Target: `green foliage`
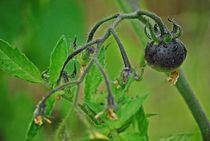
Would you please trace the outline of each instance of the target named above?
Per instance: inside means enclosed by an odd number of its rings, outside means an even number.
[[[41,128],[41,126],[35,123],[34,120],[35,117],[33,116],[29,125],[26,136],[26,141],[31,141],[35,135],[37,135],[38,132]],[[50,115],[50,114],[52,111],[53,106],[55,102],[55,97],[52,97],[48,99],[46,105],[46,115]]]
[[[92,95],[96,94],[98,86],[99,86],[102,80],[102,77],[100,72],[96,66],[97,65],[93,65],[86,77],[85,80],[85,88],[84,86],[85,99],[86,101],[90,101]],[[101,49],[98,57],[99,61],[102,65],[103,67],[105,64],[105,53],[106,49],[107,48],[103,47]]]
[[[36,136],[39,131],[40,130],[42,126],[39,125],[34,122],[34,118],[36,117],[33,116],[29,125],[26,136],[26,141],[31,141],[34,137],[35,136]],[[51,113],[54,105],[55,103],[55,96],[53,96],[49,98],[46,103],[46,108],[45,113],[46,117],[50,116]],[[59,95],[63,93],[64,92],[60,91],[55,95]]]
[[[148,127],[149,123],[147,119],[147,115],[146,117],[143,107],[143,105],[136,114],[135,116],[137,123],[138,130],[141,136],[145,136],[148,140]]]
[[[26,141],[28,141],[32,140],[34,136],[38,133],[42,126],[39,125],[34,122],[34,118],[36,117],[33,116],[28,128],[26,136]],[[54,105],[55,103],[55,97],[56,96],[60,95],[61,95],[65,92],[61,91],[57,91],[59,92],[56,92],[56,94],[48,99],[46,103],[45,116],[46,118],[50,116]],[[37,110],[36,108],[35,112]]]
[[[115,123],[116,124],[120,127],[129,121],[136,116],[142,105],[147,96],[146,94],[145,96],[141,97],[137,96],[139,97],[132,98],[132,99],[128,97],[126,98],[126,102],[122,105],[121,106],[117,112],[117,113],[119,116],[120,120]],[[144,115],[139,116],[141,115],[138,116],[138,117],[142,118],[140,117]],[[146,129],[144,132],[147,131]]]
[[[29,125],[26,136],[25,140],[27,141],[31,141],[36,134],[37,134],[41,127],[41,126],[38,125],[34,123],[34,117],[33,117]]]
[[[50,60],[49,73],[49,84],[50,82],[51,86],[56,85],[57,82],[60,76],[60,73],[62,69],[64,63],[68,56],[68,51],[67,42],[65,36],[62,36],[58,41],[53,50],[51,54]]]
[[[120,141],[124,140],[135,141],[149,141],[148,130],[149,123],[148,118],[157,114],[146,114],[144,111],[143,105],[148,95],[139,96],[132,96],[129,90],[134,81],[132,73],[129,77],[128,82],[122,82],[121,77],[116,79],[111,85],[116,106],[115,108],[111,109],[107,101],[108,101],[106,87],[102,84],[103,76],[95,64],[92,65],[87,74],[78,87],[74,86],[67,87],[65,83],[69,81],[76,81],[83,72],[80,66],[86,65],[93,55],[88,52],[84,52],[85,56],[81,62],[75,57],[69,62],[66,69],[68,80],[64,81],[64,78],[60,78],[60,74],[64,63],[67,57],[76,48],[71,48],[68,50],[67,42],[65,36],[62,36],[59,40],[51,53],[50,60],[49,70],[46,75],[50,78],[46,77],[45,81],[52,91],[46,96],[47,98],[44,104],[44,112],[40,114],[44,123],[47,117],[50,116],[55,103],[55,96],[61,96],[66,99],[69,104],[74,106],[65,108],[70,110],[63,119],[59,127],[52,125],[53,129],[56,128],[55,139],[59,141],[61,140],[98,141],[107,140]],[[69,22],[77,18],[81,19],[80,12],[73,1],[71,8],[66,4],[68,0],[64,0],[61,2],[57,0],[53,1],[27,2],[27,5],[34,7],[33,8],[24,12],[34,16],[32,22],[37,33],[29,33],[28,37],[30,41],[26,41],[33,49],[36,59],[29,57],[39,62],[40,58],[49,56],[46,53],[58,36],[64,32],[71,32],[70,35],[72,37],[74,29],[78,32],[82,31],[82,26],[83,22],[79,21],[72,25]],[[5,71],[13,75],[25,80],[36,83],[42,83],[43,81],[39,71],[35,65],[22,53],[17,49],[10,46],[7,42],[0,40],[0,68]],[[31,141],[38,133],[42,126],[36,123],[35,124],[36,115],[35,113],[27,130],[26,141]],[[159,141],[185,141],[192,136],[189,134],[179,134],[160,139]],[[146,42],[142,32],[142,27],[133,22],[132,23],[134,28],[137,33],[143,46]],[[106,67],[105,59],[106,51],[106,47],[102,46],[98,57],[97,58],[104,68]],[[122,1],[121,5],[127,13],[132,9],[127,2]],[[22,123],[16,124],[10,123],[1,123],[0,124],[4,129],[9,125],[16,125],[19,127],[23,128]],[[22,111],[20,107],[14,114],[16,118],[22,119]],[[14,140],[15,136],[10,136],[16,130],[12,130],[8,130],[8,135],[10,140]],[[2,97],[3,104],[0,102],[3,106],[7,105],[8,98]],[[14,26],[16,31],[21,21],[16,16],[14,21],[18,21],[18,25]],[[79,98],[80,102],[78,105],[73,99],[74,96]],[[84,91],[79,91],[80,93],[76,93],[76,88],[81,88],[84,87]],[[74,12],[73,17],[68,17],[64,14]],[[23,107],[21,100],[21,98],[15,103]],[[71,136],[71,133],[76,133],[75,138]],[[36,110],[40,108],[40,104],[43,99],[37,106]],[[141,65],[143,65],[144,61],[141,57]],[[9,107],[9,113],[12,113],[11,107]],[[27,103],[24,105],[31,105],[32,107],[32,103]],[[59,86],[64,87],[58,91]],[[43,50],[42,46],[48,46]],[[2,114],[7,113],[3,109]],[[74,130],[74,123],[77,126]],[[113,114],[117,118],[112,118]],[[74,26],[78,28],[70,28]],[[5,121],[4,117],[1,121]],[[23,140],[19,138],[15,140]],[[16,15],[19,17],[20,13]],[[35,46],[39,46],[34,49]],[[84,61],[84,64],[80,63]]]
[[[65,34],[68,39],[72,39],[76,35],[80,42],[83,40],[85,23],[83,11],[80,4],[75,0],[62,0],[46,1],[20,0],[12,1],[2,0],[0,3],[0,17],[2,20],[0,23],[0,36],[21,48],[28,57],[31,60],[42,69],[46,68],[50,54],[50,51],[58,38],[61,34]],[[2,96],[4,94],[7,99],[1,98],[2,107],[8,106],[8,109],[3,112],[1,118],[5,117],[5,119],[1,119],[1,123],[6,125],[0,127],[0,139],[11,141],[16,140],[23,140],[25,131],[28,125],[24,124],[30,120],[32,112],[34,108],[33,101],[24,99],[25,98],[16,100],[15,96],[13,94],[13,88],[10,92],[1,92]],[[38,83],[42,82],[40,73],[37,68],[33,64],[28,62],[28,60],[24,55],[19,55],[26,58],[24,63],[24,67],[18,65],[15,59],[16,56],[9,55],[10,60],[14,66],[12,69],[7,66],[3,68],[2,67],[6,63],[0,65],[0,69],[1,69],[11,74],[16,76],[17,74],[13,74],[18,67],[18,74],[20,78],[31,82]],[[2,53],[2,45],[10,46],[4,41],[0,40],[0,59],[9,59],[3,51]],[[6,79],[2,80],[1,78],[5,76],[4,73],[0,72],[0,80],[6,84]],[[54,102],[49,102],[54,100],[54,98],[48,100],[49,105],[54,105]],[[25,71],[25,69],[31,67],[36,71]],[[36,98],[32,98],[31,92],[26,94],[29,96],[31,96],[30,99],[36,99],[37,95],[33,95]],[[37,89],[33,90],[35,94],[39,94],[41,92]],[[34,140],[41,140],[40,134]],[[21,51],[12,48],[13,51],[18,53]],[[52,109],[50,110],[46,110],[46,113],[50,113]],[[12,132],[14,136],[10,136]],[[24,91],[30,91],[25,89],[24,89]],[[18,111],[16,115],[16,110]],[[35,125],[35,129],[37,128]],[[9,87],[10,85],[6,86]],[[19,93],[19,87],[18,90]]]
[[[26,80],[35,83],[41,83],[41,76],[39,71],[37,67],[21,52],[16,48],[12,48],[8,43],[2,40],[0,40],[0,68],[4,71],[9,73],[24,80]]]
[[[13,45],[14,43],[21,48],[28,57],[32,61],[37,65],[40,70],[45,69],[48,64],[50,55],[50,51],[53,47],[57,40],[62,34],[66,35],[67,39],[72,39],[75,35],[78,39],[79,44],[83,41],[85,28],[84,15],[84,8],[81,7],[81,3],[76,0],[52,0],[54,1],[44,0],[37,1],[31,0],[17,0],[13,1],[1,0],[0,3],[0,17],[1,21],[0,26],[0,37],[11,43]]]
[[[137,111],[140,111],[143,103],[147,96],[147,95],[144,96],[131,99],[128,97],[125,99],[129,99],[128,103],[124,103],[117,111],[116,109],[116,114],[118,115],[118,119],[113,121],[102,115],[96,122],[93,115],[97,113],[101,108],[99,104],[97,105],[91,106],[87,105],[82,108],[86,108],[86,110],[82,110],[90,117],[90,119],[94,124],[95,122],[95,127],[101,134],[110,136],[111,137],[110,139],[116,141],[114,140],[118,140],[118,138],[129,139],[125,136],[130,136],[128,135],[133,134],[134,135],[132,139],[133,140],[138,140],[147,141],[147,135],[148,129],[147,127],[148,123],[145,117],[146,116],[141,117],[142,115]],[[130,125],[135,123],[135,116],[139,118],[141,118],[141,123],[138,123],[139,129],[135,130],[132,126],[131,128]]]
[[[49,70],[49,76],[50,74],[49,82],[53,88],[54,87],[57,85],[58,78],[59,80],[61,70],[64,63],[68,55],[68,51],[67,42],[65,36],[62,36],[58,41],[53,50],[51,54]],[[36,117],[33,117],[28,129],[26,137],[26,140],[29,141],[37,134],[41,126],[36,124],[34,121],[34,118]],[[45,115],[48,116],[51,114],[55,101],[55,96],[53,96],[46,100],[46,102]],[[58,91],[56,95],[62,95],[63,92],[62,91]]]

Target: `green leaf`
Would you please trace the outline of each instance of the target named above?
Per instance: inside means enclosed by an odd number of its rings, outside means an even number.
[[[120,118],[119,122],[118,120],[117,123],[118,125],[122,125],[126,123],[128,121],[135,116],[141,107],[144,101],[147,97],[149,95],[145,95],[141,97],[138,97],[131,99],[126,103],[120,107],[119,112],[118,110],[117,114]]]
[[[110,129],[114,129],[119,133],[124,132],[130,125],[134,120],[136,116],[141,108],[144,101],[147,97],[149,95],[145,95],[141,97],[138,97],[140,96],[130,99],[132,98],[127,97],[126,103],[125,103],[118,108],[121,108],[117,111],[116,115],[117,114],[119,119],[115,121],[106,120],[106,126]],[[145,136],[145,134],[138,133],[140,134],[138,135]]]
[[[34,123],[34,117],[31,121],[31,123],[29,125],[27,132],[26,139],[24,140],[29,141],[31,141],[34,136],[36,135],[39,130],[40,130],[41,126],[38,125]]]
[[[41,128],[41,126],[37,124],[35,124],[34,119],[34,115],[29,125],[26,136],[26,141],[31,141],[33,138],[38,132]],[[50,97],[46,102],[46,108],[45,113],[46,115],[50,115],[54,104],[55,102],[55,97],[53,96],[54,97]]]
[[[40,126],[36,124],[35,125],[34,118],[35,118],[34,115],[29,125],[26,136],[26,141],[28,141],[32,140],[33,137],[37,134],[41,127],[42,126]],[[60,95],[64,93],[64,91],[60,90],[62,91],[57,91],[54,95],[54,96],[49,97],[46,102],[45,114],[44,116],[48,117],[48,115],[49,117],[52,111],[52,109],[54,105],[55,101],[55,97],[58,95]],[[38,106],[37,107],[38,109]]]
[[[41,76],[39,71],[37,67],[24,55],[21,51],[16,48],[12,48],[8,43],[3,40],[0,39],[0,69],[22,79],[25,80],[35,83],[41,83]]]
[[[189,134],[182,134],[172,135],[168,137],[164,138],[162,138],[158,141],[185,141],[189,140],[189,138],[193,135],[191,134],[187,133]]]
[[[82,111],[76,106],[72,104],[70,105],[74,107],[70,107],[68,112],[58,127],[55,134],[55,141],[69,141],[73,139],[74,141],[78,141],[78,139],[79,139],[85,135],[86,135],[87,131],[89,128],[90,127],[85,125],[87,125],[86,122],[89,125],[89,124],[85,116],[84,116]],[[79,123],[79,126],[80,128],[78,133],[78,124],[74,124],[76,123]],[[82,116],[82,118],[78,118],[81,116]],[[73,134],[76,133],[78,134]]]
[[[99,105],[92,103],[85,102],[83,105],[80,105],[80,109],[84,112],[90,121],[90,122],[96,124],[94,125],[99,125],[104,122],[102,120],[100,117],[97,119],[95,119],[95,115],[99,112],[103,110],[100,109],[99,111]]]
[[[67,43],[65,36],[61,36],[61,37],[58,41],[51,54],[50,60],[49,73],[49,77],[50,75],[49,81],[52,86],[54,86],[59,78],[60,74],[61,71],[64,63],[67,58],[68,54],[68,50]]]
[[[118,88],[119,87],[114,84],[113,89],[113,91],[115,95],[115,97],[119,107],[122,107],[120,106],[127,102],[127,100],[130,100],[127,98],[126,91],[127,93],[129,89],[134,80],[133,78],[133,74],[131,75],[130,75],[128,80],[126,84],[120,85],[121,81],[120,83],[120,80],[118,80],[119,84],[120,87]]]
[[[85,95],[85,99],[86,101],[90,101],[91,97],[91,95],[95,94],[97,91],[98,86],[99,86],[102,81],[102,76],[96,65],[93,65],[89,72],[86,76],[85,81],[85,85],[84,89]],[[99,58],[98,58],[100,63],[104,66],[105,64],[105,55],[106,47],[102,47],[99,53]]]
[[[140,134],[140,135],[144,136],[148,138],[148,124],[149,124],[145,113],[143,108],[142,106],[136,114],[135,117],[137,122],[138,130]]]

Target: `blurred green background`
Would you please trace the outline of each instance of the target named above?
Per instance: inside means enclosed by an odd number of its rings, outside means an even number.
[[[62,34],[66,35],[71,43],[76,35],[78,39],[78,44],[82,44],[85,40],[90,27],[98,20],[114,13],[122,11],[116,1],[110,0],[10,0],[0,0],[0,37],[10,43],[15,47],[20,48],[39,68],[42,71],[48,67],[50,53],[59,38]],[[188,55],[183,67],[187,77],[208,117],[210,118],[210,48],[209,44],[210,34],[210,0],[175,0],[171,1],[167,0],[156,1],[154,0],[144,1],[144,7],[160,15],[166,23],[168,17],[173,18],[183,27],[184,31],[182,38],[188,49]],[[191,141],[201,141],[198,128],[190,112],[175,87],[170,86],[166,81],[165,75],[157,72],[149,68],[146,68],[144,79],[139,83],[135,83],[129,91],[129,95],[142,95],[148,92],[152,94],[144,104],[146,112],[155,112],[161,114],[150,119],[149,135],[151,141],[157,141],[159,138],[173,134],[182,133],[195,133]],[[48,90],[41,86],[17,79],[0,70],[0,141],[20,141],[24,140],[26,131],[36,104]],[[131,27],[129,22],[123,22],[117,30],[123,43],[125,46],[132,63],[136,68],[140,68],[139,64],[143,51],[139,41]],[[58,104],[53,113],[54,117],[52,125],[46,125],[33,140],[37,141],[48,140],[53,140],[54,131],[67,111],[69,104]],[[122,68],[121,58],[115,42],[111,39],[105,43],[111,43],[107,53],[107,71],[113,80]],[[99,31],[98,37],[104,31]]]

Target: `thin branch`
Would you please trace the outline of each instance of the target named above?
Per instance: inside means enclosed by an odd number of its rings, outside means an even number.
[[[80,84],[84,79],[86,75],[92,66],[94,62],[94,61],[97,57],[98,55],[98,51],[101,46],[101,44],[103,44],[105,40],[109,37],[110,33],[108,32],[106,33],[105,33],[103,37],[99,39],[89,42],[88,45],[87,44],[83,46],[83,48],[87,46],[91,44],[93,44],[97,43],[97,46],[96,51],[95,51],[93,56],[89,63],[86,67],[82,74],[81,74],[80,78],[74,81],[72,81],[62,84],[64,85],[59,86],[48,93],[47,96],[43,97],[43,98],[39,104],[39,106],[38,106],[41,110],[39,111],[43,111],[40,113],[43,113],[44,110],[46,105],[45,104],[47,99],[58,91],[63,89],[71,85],[78,85],[78,88]],[[77,103],[77,98],[75,102]]]
[[[130,64],[121,43],[119,41],[117,34],[115,34],[114,30],[121,21],[125,19],[138,19],[142,16],[140,15],[146,15],[156,20],[157,24],[159,25],[163,24],[160,18],[159,18],[155,14],[144,11],[141,11],[139,10],[132,13],[116,14],[112,16],[100,21],[94,26],[89,35],[89,37],[88,42],[77,49],[71,54],[68,57],[64,63],[60,73],[60,77],[62,76],[62,72],[63,72],[66,66],[71,59],[86,49],[90,46],[94,45],[95,44],[101,44],[110,36],[110,32],[112,33],[116,40],[120,48],[121,52],[123,56],[123,59],[125,63],[125,65],[130,67]],[[115,18],[117,19],[113,22],[113,23],[107,30],[105,34],[100,38],[93,40],[92,39],[96,31],[99,27],[101,25],[105,22]],[[73,83],[71,82],[70,82],[63,84],[64,85],[58,87],[50,92],[43,100],[43,103],[45,103],[46,99],[51,95],[57,91],[58,91],[66,87],[71,84]],[[86,75],[82,75],[80,79],[79,80],[74,82],[73,84],[79,84],[81,80],[82,81],[85,76]],[[90,67],[92,64],[93,63],[92,61],[88,64],[91,64]],[[155,18],[154,18],[155,16],[157,17]],[[82,73],[84,74],[86,73]]]
[[[105,72],[103,68],[100,63],[96,60],[95,59],[95,63],[98,68],[99,69],[101,73],[104,78],[108,94],[107,99],[107,101],[108,107],[112,108],[116,108],[115,107],[114,97],[112,93],[112,89],[110,83],[108,79],[108,77]]]
[[[59,91],[69,86],[76,85],[78,85],[78,88],[81,82],[82,82],[85,77],[86,73],[87,74],[94,62],[94,57],[96,57],[96,54],[98,54],[98,51],[96,51],[94,56],[91,60],[81,75],[80,78],[76,79],[78,80],[70,81],[68,82],[63,84],[60,86],[59,86],[48,93],[47,96],[43,97],[43,98],[40,103],[39,106],[40,104],[40,108],[44,109],[45,108],[45,104],[47,99],[58,91]]]
[[[95,33],[100,26],[106,22],[116,18],[120,15],[118,14],[114,14],[114,15],[107,17],[97,22],[90,31],[88,35],[87,43],[90,42],[93,38]]]
[[[59,80],[62,75],[62,71],[63,72],[66,66],[71,59],[86,49],[90,46],[98,43],[98,40],[93,40],[95,41],[91,41],[86,44],[85,44],[77,49],[69,55],[67,59],[65,61],[61,70]]]
[[[113,29],[115,28],[111,28],[110,31],[115,39],[119,47],[124,63],[126,69],[127,68],[131,69],[131,65],[129,61],[128,57],[123,45],[120,40],[115,30]]]
[[[113,16],[103,19],[105,20],[100,21],[96,24],[92,30],[89,35],[89,40],[91,40],[77,49],[71,54],[68,57],[64,63],[60,73],[60,78],[66,66],[70,60],[81,52],[88,48],[88,47],[93,45],[96,44],[99,46],[110,36],[110,32],[117,27],[117,26],[122,20],[127,19],[138,19],[142,16],[140,15],[145,15],[155,20],[159,26],[159,27],[161,31],[161,25],[164,26],[164,25],[161,20],[158,16],[152,13],[151,13],[148,12],[139,10],[132,13],[117,14]],[[88,71],[92,65],[93,64],[94,56],[92,59],[81,76],[77,81],[71,81],[64,84],[56,88],[49,93],[48,94],[47,96],[43,98],[40,105],[42,106],[40,107],[45,107],[45,103],[48,98],[53,94],[58,91],[61,90],[70,85],[75,84],[79,85],[81,83],[85,76]],[[101,25],[105,22],[115,18],[117,19],[113,22],[113,23],[107,30],[105,34],[100,38],[91,41],[92,37],[93,39],[94,34],[99,27]],[[123,58],[127,66],[128,65],[130,68],[130,64],[127,58],[127,55],[123,54]],[[120,43],[116,34],[112,32],[119,45],[119,42]],[[126,52],[122,49],[121,47],[121,52]],[[120,46],[122,47],[121,44]]]
[[[76,81],[70,81],[66,83],[65,83],[62,85],[54,89],[47,94],[47,96],[43,97],[41,104],[42,105],[46,106],[45,105],[45,103],[48,98],[52,95],[58,91],[59,91],[67,87],[68,86],[78,84],[81,82],[78,80],[74,80]]]
[[[151,18],[156,21],[161,31],[161,34],[164,30],[165,26],[162,21],[158,16],[153,13],[152,13],[145,11],[141,11],[139,10],[132,13],[115,14],[115,15],[108,17],[96,23],[96,24],[92,29],[89,34],[88,37],[87,43],[80,47],[71,54],[68,57],[64,63],[64,64],[61,71],[60,76],[61,78],[61,75],[69,61],[74,57],[92,45],[96,44],[100,42],[99,40],[103,40],[103,38],[108,38],[110,34],[110,28],[111,28],[115,29],[118,24],[123,20],[126,19],[143,19],[142,15],[143,15],[147,16]],[[94,36],[95,33],[100,26],[104,23],[112,19],[116,19],[112,25],[108,28],[104,36],[100,39],[92,40]],[[147,22],[143,24],[147,24],[149,22]]]
[[[148,16],[149,17],[155,21],[160,29],[161,33],[161,35],[163,35],[167,33],[167,29],[161,18],[154,13],[140,10],[136,11],[138,12],[139,16],[138,18],[143,22],[144,22],[144,18],[143,20],[142,15]],[[146,24],[145,22],[144,24]]]
[[[89,37],[88,42],[77,49],[71,54],[68,57],[64,63],[64,64],[60,73],[60,77],[62,76],[62,72],[63,72],[66,66],[70,60],[81,52],[88,48],[88,47],[93,45],[95,44],[99,45],[96,47],[98,48],[110,35],[111,32],[115,38],[117,42],[120,47],[122,55],[126,65],[130,67],[130,64],[123,48],[122,49],[122,45],[119,40],[117,34],[115,34],[114,30],[121,21],[125,19],[138,19],[142,16],[140,15],[145,15],[155,20],[159,26],[160,30],[161,29],[161,25],[164,26],[160,18],[154,14],[144,11],[140,11],[141,10],[131,13],[117,14],[113,16],[103,19],[105,20],[100,21],[94,26],[89,35]],[[94,56],[92,59],[81,76],[77,81],[71,81],[64,84],[56,88],[50,92],[47,96],[42,99],[40,106],[41,104],[44,108],[46,100],[53,94],[58,91],[61,90],[70,85],[75,84],[79,85],[83,80],[85,76],[89,70],[93,63],[94,59]],[[105,34],[100,38],[93,40],[92,39],[96,31],[99,27],[101,25],[105,22],[115,18],[117,18],[116,19],[113,23],[107,30]]]
[[[112,95],[112,91],[110,83],[106,74],[103,68],[100,63],[96,60],[95,59],[95,63],[98,68],[99,69],[101,73],[104,78],[107,89],[108,95]]]

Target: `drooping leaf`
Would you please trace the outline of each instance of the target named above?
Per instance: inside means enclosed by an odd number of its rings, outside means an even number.
[[[96,65],[93,65],[86,77],[85,80],[85,85],[84,89],[85,95],[85,100],[88,101],[91,99],[91,95],[95,94],[97,90],[98,87],[102,81],[102,76]],[[99,59],[99,61],[104,67],[105,63],[105,53],[106,49],[105,47],[101,47],[98,59]]]
[[[31,121],[31,124],[30,122],[27,132],[25,141],[26,140],[27,141],[31,141],[32,139],[37,133],[41,127],[41,126],[38,125],[34,123],[34,117]]]
[[[162,138],[158,141],[188,141],[193,134],[187,133],[185,134],[180,134],[172,135],[168,137],[164,138]]]
[[[21,51],[16,48],[12,48],[8,43],[3,40],[0,39],[0,69],[22,79],[25,80],[35,83],[41,83],[41,76],[39,71],[37,67],[24,55]]]
[[[144,137],[148,138],[148,124],[149,124],[145,113],[143,107],[141,107],[138,112],[137,112],[135,116],[137,123],[138,130],[140,135],[142,136],[146,136]]]
[[[50,78],[49,79],[50,84],[53,86],[55,85],[60,75],[60,73],[62,69],[64,63],[67,58],[68,54],[68,50],[67,43],[65,36],[61,36],[61,37],[58,41],[51,54],[50,60],[49,73]]]

